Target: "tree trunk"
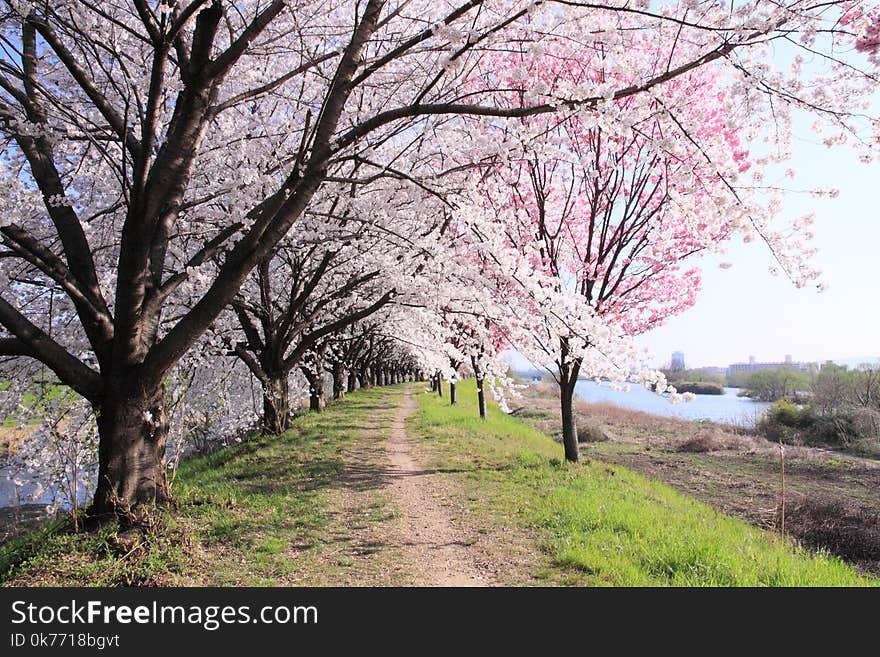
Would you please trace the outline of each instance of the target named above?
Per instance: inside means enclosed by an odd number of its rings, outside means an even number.
[[[443,393],[442,378],[440,373],[439,372],[436,376],[437,380],[437,385],[436,390],[439,396],[442,397]]]
[[[478,359],[474,356],[472,356],[471,360],[476,382],[478,399],[479,415],[481,419],[486,419],[486,405],[484,387],[484,378],[481,370],[479,366]]]
[[[577,462],[579,459],[579,447],[577,433],[576,418],[573,411],[573,386],[566,382],[560,383],[560,391],[562,426],[562,437],[566,461]]]
[[[347,392],[351,393],[355,391],[357,387],[357,375],[353,370],[348,373],[347,388]]]
[[[574,413],[573,405],[575,388],[581,363],[576,359],[572,364],[566,361],[568,354],[567,343],[563,342],[562,355],[562,363],[559,367],[559,378],[563,444],[566,461],[577,462],[579,458],[579,446],[577,432],[576,417]]]
[[[301,371],[309,384],[309,407],[312,412],[322,412],[326,406],[326,402],[324,384],[324,371],[322,358],[315,356],[310,366],[301,366]]]
[[[285,373],[270,377],[263,387],[263,403],[262,432],[271,435],[278,435],[290,429],[290,410],[288,377]]]
[[[326,406],[326,401],[324,387],[324,380],[323,373],[320,373],[309,380],[310,386],[310,411],[317,412],[323,411]]]
[[[377,386],[377,379],[376,368],[370,366],[369,373],[369,384],[373,386]]]
[[[344,397],[346,384],[345,377],[345,372],[344,365],[340,362],[335,362],[333,365],[333,389],[332,394],[334,400],[342,399]]]
[[[164,386],[160,384],[144,389],[142,382],[133,377],[129,380],[111,381],[107,386],[107,394],[97,415],[97,424],[99,435],[99,461],[98,482],[90,515],[97,520],[119,517],[124,522],[133,518],[127,513],[138,504],[163,504],[169,501],[170,495],[163,461],[168,433],[168,421]]]
[[[450,404],[455,406],[457,402],[456,397],[456,382],[450,382]]]

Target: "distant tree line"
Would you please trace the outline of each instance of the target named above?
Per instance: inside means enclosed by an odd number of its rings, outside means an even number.
[[[781,440],[788,443],[829,444],[848,447],[856,445],[876,449],[880,444],[880,366],[863,365],[855,369],[830,363],[806,372],[802,372],[784,368],[754,372],[747,388],[748,395],[775,403],[759,424],[759,430],[772,440]]]

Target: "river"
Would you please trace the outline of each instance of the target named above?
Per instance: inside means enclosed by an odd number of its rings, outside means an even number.
[[[589,402],[608,402],[623,407],[642,411],[656,415],[675,417],[690,420],[707,420],[750,427],[754,426],[771,404],[737,396],[738,388],[724,388],[724,395],[696,395],[694,401],[672,404],[663,397],[653,393],[638,385],[632,385],[629,392],[614,391],[605,383],[581,380],[576,385],[576,397]]]

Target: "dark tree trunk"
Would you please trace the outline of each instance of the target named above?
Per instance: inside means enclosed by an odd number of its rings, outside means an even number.
[[[562,363],[559,367],[559,378],[563,444],[566,461],[577,462],[579,458],[579,446],[577,432],[576,418],[573,407],[574,393],[580,367],[580,360],[576,359],[572,362],[568,362],[567,357],[570,352],[567,341],[563,341],[561,350],[562,356]]]
[[[322,358],[316,356],[313,360],[310,366],[302,366],[301,370],[306,379],[309,384],[309,407],[312,412],[322,412],[326,406],[326,402],[324,384],[324,371]]]
[[[353,370],[348,373],[347,382],[347,392],[351,393],[355,391],[357,387],[357,375]]]
[[[437,380],[436,376],[431,378],[431,391],[436,393],[437,389]]]
[[[342,399],[344,396],[346,387],[345,372],[344,365],[340,362],[335,362],[333,365],[333,389],[332,394],[334,400]]]
[[[270,377],[263,385],[263,404],[262,431],[267,434],[276,435],[283,433],[290,429],[290,410],[288,377],[286,373]]]
[[[576,419],[573,410],[573,385],[565,382],[560,384],[560,389],[562,428],[562,437],[566,461],[577,462],[579,459],[579,449],[577,433]]]
[[[475,375],[478,399],[479,415],[481,419],[486,419],[486,406],[484,386],[484,377],[475,356],[472,360],[472,365]]]
[[[450,405],[456,405],[457,402],[456,397],[456,382],[450,382]]]
[[[326,405],[326,401],[324,387],[324,382],[323,373],[322,373],[309,380],[310,386],[310,411],[317,412],[323,411]]]
[[[439,396],[442,397],[443,393],[442,378],[440,373],[439,372],[436,376],[437,382],[436,390]]]
[[[99,466],[97,486],[90,515],[98,520],[119,517],[125,522],[127,512],[138,504],[163,504],[169,501],[170,496],[163,462],[168,432],[168,421],[164,386],[160,385],[144,388],[142,382],[133,377],[126,380],[110,381],[106,388],[108,392],[97,415],[97,424],[99,435]]]
[[[377,380],[377,375],[375,367],[370,367],[369,372],[369,384],[373,386],[378,385]]]

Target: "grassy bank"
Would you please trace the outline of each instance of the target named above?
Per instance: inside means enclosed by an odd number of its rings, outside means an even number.
[[[72,534],[66,521],[51,522],[42,529],[0,546],[0,580],[6,585],[172,585],[244,585],[337,584],[347,580],[350,563],[337,555],[347,539],[344,526],[353,524],[334,515],[334,498],[342,485],[344,465],[355,450],[361,463],[384,457],[383,430],[393,412],[400,387],[357,392],[321,414],[307,414],[295,420],[293,429],[279,438],[253,437],[239,445],[182,462],[174,482],[175,509],[154,514],[155,529],[141,545],[131,546],[121,540],[114,526],[92,533]],[[359,523],[383,523],[393,514],[378,494],[368,493],[357,513]],[[385,570],[388,563],[375,563],[376,570]]]
[[[428,394],[419,395],[420,411],[411,421],[411,430],[429,451],[435,468],[457,472],[468,511],[491,522],[513,523],[540,541],[545,548],[546,562],[534,564],[534,575],[551,583],[599,585],[672,585],[805,586],[858,585],[873,583],[833,556],[813,554],[786,544],[741,521],[726,516],[656,481],[652,481],[623,468],[592,460],[579,465],[562,464],[562,448],[544,434],[492,408],[488,421],[480,421],[469,381],[460,386],[459,405],[450,407],[447,399]]]
[[[658,416],[605,403],[577,402],[575,406],[579,427],[599,425],[612,439],[588,445],[590,457],[623,467],[652,479],[661,481],[723,513],[742,519],[757,527],[772,531],[779,527],[781,516],[780,446],[737,427]],[[853,454],[820,448],[787,446],[785,450],[785,524],[787,534],[810,548],[828,550],[876,576],[880,575],[880,498],[875,494],[880,486],[880,461]],[[561,431],[558,396],[551,386],[530,386],[518,402],[516,414],[539,430],[555,436]]]

